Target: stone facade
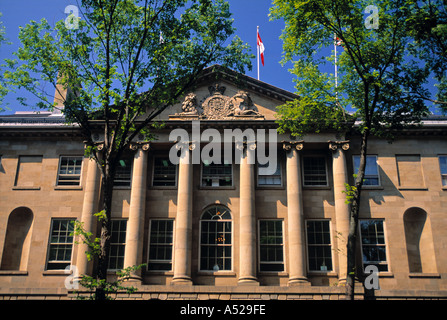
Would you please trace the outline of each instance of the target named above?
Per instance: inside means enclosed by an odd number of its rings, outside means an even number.
[[[144,263],[149,265],[132,277],[132,284],[140,289],[133,295],[117,294],[117,299],[271,299],[284,300],[301,299],[336,300],[343,297],[346,274],[345,248],[350,209],[345,202],[345,183],[351,183],[360,141],[356,136],[337,137],[334,133],[311,134],[295,141],[288,135],[277,135],[274,147],[279,165],[274,175],[259,175],[260,164],[249,162],[249,143],[243,148],[240,163],[231,163],[208,170],[208,163],[193,163],[193,150],[205,150],[207,142],[192,141],[176,166],[165,163],[175,143],[168,136],[176,127],[192,133],[192,121],[200,121],[200,130],[213,129],[222,134],[229,129],[275,130],[275,108],[296,96],[242,75],[243,84],[232,81],[230,74],[212,84],[213,74],[203,78],[203,84],[187,95],[183,101],[169,108],[158,117],[167,124],[157,132],[157,139],[148,143],[135,143],[126,156],[113,197],[113,217],[117,222],[112,265],[118,268]],[[41,113],[18,113],[0,118],[0,299],[70,299],[76,296],[68,282],[74,275],[65,267],[73,265],[80,274],[92,273],[93,267],[83,252],[87,249],[70,238],[64,222],[77,219],[90,231],[97,230],[92,213],[98,211],[100,176],[95,163],[84,157],[84,146],[77,126],[64,125],[62,114]],[[447,135],[447,118],[432,117],[420,128],[405,131],[392,143],[374,138],[369,141],[367,181],[363,193],[360,216],[362,222],[359,267],[372,265],[378,268],[380,289],[375,291],[376,298],[384,299],[447,298],[447,259],[444,253],[447,245]],[[259,143],[253,142],[254,155],[259,151]],[[359,283],[357,291],[361,299],[362,288]],[[220,111],[211,113],[214,106]]]

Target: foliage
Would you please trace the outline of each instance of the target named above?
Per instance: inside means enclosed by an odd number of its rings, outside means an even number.
[[[409,124],[417,123],[422,116],[428,113],[422,98],[415,96],[412,92],[425,92],[422,86],[426,81],[428,72],[411,59],[408,43],[411,39],[406,29],[406,20],[411,14],[411,1],[378,1],[374,3],[379,9],[379,29],[369,29],[365,28],[365,8],[369,5],[369,1],[290,1],[276,0],[271,11],[272,19],[284,18],[286,26],[282,36],[284,43],[284,56],[283,63],[293,62],[292,73],[297,76],[296,89],[301,101],[287,105],[280,110],[281,118],[301,119],[305,125],[316,118],[315,127],[342,129],[341,124],[344,119],[338,109],[350,110],[353,118],[360,120],[357,124],[362,133],[366,128],[374,135],[392,137],[392,131],[399,130]],[[336,89],[334,75],[321,72],[321,66],[334,62],[334,55],[325,56],[325,51],[334,45],[334,35],[343,41],[343,48],[339,47],[338,65],[339,77],[338,85]],[[315,132],[311,125],[308,132]],[[330,118],[338,120],[330,124]],[[324,116],[329,118],[319,118],[315,116]]]
[[[349,234],[347,236],[347,272],[346,293],[347,299],[354,299],[354,279],[356,274],[361,280],[362,274],[356,266],[356,252],[359,213],[361,194],[365,173],[368,139],[370,135],[393,139],[395,134],[404,128],[419,124],[422,117],[429,113],[423,99],[428,93],[424,86],[429,75],[429,68],[419,65],[410,46],[412,34],[407,30],[409,20],[416,6],[415,1],[407,0],[381,0],[373,2],[378,14],[371,17],[369,9],[370,1],[360,0],[342,0],[338,1],[324,0],[274,0],[271,15],[272,19],[285,19],[285,28],[282,35],[284,52],[283,63],[293,61],[291,72],[297,76],[296,89],[300,100],[284,105],[279,111],[279,124],[283,131],[290,130],[292,134],[299,135],[333,129],[346,136],[360,134],[360,161],[353,185],[346,184],[346,202],[350,204]],[[341,39],[343,49],[337,62],[340,80],[336,87],[335,75],[322,73],[319,67],[329,62],[334,63],[335,57],[326,55],[327,48],[333,46],[336,38]],[[342,110],[349,110],[354,121],[350,121]],[[351,130],[347,132],[346,125],[351,125]]]
[[[236,36],[229,40],[234,33],[229,5],[223,0],[108,0],[81,0],[79,5],[80,17],[69,17],[74,27],[67,27],[64,21],[58,21],[53,28],[44,18],[40,22],[32,21],[20,30],[19,37],[22,45],[15,54],[19,60],[9,60],[10,65],[15,67],[4,74],[10,85],[26,89],[40,99],[38,107],[52,110],[57,107],[65,116],[66,122],[78,125],[86,146],[86,155],[97,161],[101,174],[101,199],[104,216],[101,220],[101,234],[99,243],[92,243],[92,251],[99,250],[96,272],[98,287],[95,298],[102,299],[104,294],[101,281],[107,279],[108,250],[110,243],[111,213],[114,179],[117,166],[123,154],[135,139],[146,141],[155,138],[151,132],[156,117],[193,87],[198,76],[206,67],[216,63],[243,73],[246,66],[251,67],[249,46]],[[44,91],[48,82],[59,93],[68,92],[63,102],[63,107],[55,102],[51,93]],[[103,138],[101,148],[93,139],[94,132]]]
[[[410,50],[419,58],[425,62],[425,67],[434,73],[434,77],[437,82],[435,85],[437,89],[436,99],[432,99],[423,93],[420,94],[426,99],[433,102],[442,108],[447,112],[447,78],[446,74],[447,70],[447,13],[446,2],[441,0],[432,0],[428,1],[414,1],[414,12],[407,20],[408,31],[414,40],[410,45]]]
[[[4,79],[3,72],[3,68],[7,66],[2,64],[1,66],[0,64],[0,112],[4,111],[4,106],[2,105],[3,99],[10,90],[7,86]],[[6,32],[2,22],[0,19],[0,46],[3,44],[9,44],[5,36]],[[2,13],[0,11],[0,18],[2,17]]]
[[[113,281],[108,281],[108,279],[99,279],[99,278],[87,275],[81,275],[79,282],[79,284],[91,292],[89,299],[95,300],[95,293],[98,288],[101,288],[105,293],[106,297],[108,300],[112,299],[112,295],[119,291],[123,291],[129,294],[136,292],[137,288],[130,286],[122,286],[123,282],[131,276],[131,274],[145,266],[145,263],[137,266],[132,266],[116,271],[116,279]],[[89,261],[90,261],[98,257],[101,253],[101,239],[94,236],[92,232],[85,230],[83,223],[75,219],[74,224],[74,230],[71,235],[79,237],[82,243],[87,245],[88,249],[85,253]],[[104,211],[101,211],[95,214],[99,221],[106,219]],[[86,299],[86,295],[78,295],[78,299],[82,300]],[[76,241],[76,245],[81,242]]]

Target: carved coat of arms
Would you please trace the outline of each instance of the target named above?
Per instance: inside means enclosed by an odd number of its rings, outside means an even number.
[[[232,98],[224,95],[226,88],[217,84],[209,87],[210,95],[198,104],[196,93],[189,93],[186,97],[182,104],[182,113],[175,115],[183,118],[188,117],[198,117],[199,119],[212,120],[220,120],[240,118],[264,118],[257,110],[257,109],[247,92],[242,90],[237,92]]]

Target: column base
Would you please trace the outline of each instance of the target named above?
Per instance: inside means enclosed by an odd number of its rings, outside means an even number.
[[[293,278],[290,278],[288,282],[288,285],[291,286],[311,286],[311,282],[305,277],[297,277]]]
[[[238,285],[243,286],[260,286],[260,284],[256,277],[242,277],[244,278],[239,278],[238,283]]]
[[[186,276],[184,277],[178,277],[174,278],[170,284],[173,285],[193,286],[193,282],[191,278]]]

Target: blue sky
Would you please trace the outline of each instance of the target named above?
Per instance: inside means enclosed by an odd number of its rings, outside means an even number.
[[[252,53],[256,55],[256,27],[260,26],[260,32],[265,48],[265,66],[260,65],[260,80],[283,89],[294,92],[294,76],[289,73],[290,63],[283,67],[280,63],[282,56],[282,42],[279,38],[284,27],[284,21],[270,21],[268,16],[272,0],[227,0],[230,4],[230,9],[233,15],[237,35],[251,46]],[[6,29],[6,36],[12,44],[0,46],[0,62],[5,58],[12,58],[12,52],[17,50],[19,43],[17,36],[19,31],[19,26],[24,26],[31,20],[38,20],[45,18],[52,24],[67,17],[64,11],[67,5],[76,5],[76,0],[0,0],[0,12],[4,13],[1,19]],[[6,96],[5,102],[9,104],[10,110],[3,114],[7,114],[27,109],[16,101],[17,96],[26,96],[31,104],[33,98],[25,90]],[[256,57],[252,61],[253,69],[245,74],[257,79],[257,68]],[[322,71],[333,73],[333,66],[327,64]],[[329,55],[332,48],[324,51]]]
[[[290,65],[282,67],[280,62],[282,55],[282,42],[279,38],[285,23],[281,21],[270,21],[268,16],[271,5],[271,0],[228,0],[234,20],[234,26],[237,30],[236,33],[243,41],[248,43],[252,49],[252,53],[256,55],[256,27],[260,26],[260,32],[265,48],[265,66],[260,65],[260,80],[289,91],[294,92],[293,76],[288,71]],[[17,36],[19,31],[19,26],[24,26],[31,20],[38,20],[45,18],[52,24],[67,17],[64,11],[66,6],[76,4],[76,0],[0,0],[0,11],[3,15],[1,19],[6,29],[6,35],[12,45],[1,45],[0,50],[0,62],[5,58],[12,58],[12,52],[17,50],[19,43]],[[26,92],[22,91],[7,96],[4,102],[9,102],[9,109],[5,114],[21,111],[26,109],[15,100],[18,95],[26,95],[30,103],[32,98]],[[247,71],[246,75],[257,78],[256,58],[252,61],[253,67],[252,71]]]

